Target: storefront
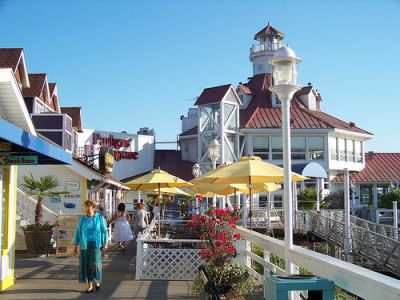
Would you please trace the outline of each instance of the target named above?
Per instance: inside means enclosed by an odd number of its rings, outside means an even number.
[[[1,216],[0,229],[0,245],[1,249],[0,270],[0,290],[4,290],[14,284],[14,259],[16,228],[16,210],[18,166],[25,165],[50,165],[71,164],[72,159],[71,154],[56,146],[34,135],[35,134],[24,130],[0,118],[0,212]]]

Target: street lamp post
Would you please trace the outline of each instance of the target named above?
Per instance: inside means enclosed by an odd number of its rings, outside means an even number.
[[[213,170],[216,169],[216,163],[218,159],[220,156],[220,144],[217,139],[216,140],[215,138],[211,140],[208,146],[208,156],[212,162],[213,166]],[[216,204],[216,196],[214,193],[213,200],[213,205],[215,208]]]
[[[274,85],[270,87],[270,91],[276,93],[282,104],[283,151],[284,181],[284,212],[285,252],[285,274],[292,274],[294,271],[294,267],[289,258],[289,250],[293,248],[292,200],[292,194],[291,189],[292,185],[291,174],[291,153],[290,130],[290,102],[295,92],[299,90],[301,87],[297,85],[297,64],[301,62],[300,58],[296,57],[295,52],[290,48],[285,46],[280,48],[275,52],[274,57],[269,60],[269,62],[273,67],[273,77]]]
[[[200,169],[200,165],[196,163],[192,167],[192,173],[195,178],[197,178],[201,173]],[[198,197],[195,197],[195,205],[194,212],[195,214],[199,214],[199,202]]]

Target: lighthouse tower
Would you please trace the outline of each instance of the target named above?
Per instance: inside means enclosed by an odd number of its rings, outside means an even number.
[[[272,73],[272,66],[268,63],[269,59],[273,57],[276,50],[281,47],[281,41],[284,37],[284,34],[273,27],[268,22],[267,26],[257,33],[254,38],[259,44],[253,44],[250,50],[250,54],[249,58],[252,63],[253,67],[253,75],[261,74],[266,73]]]

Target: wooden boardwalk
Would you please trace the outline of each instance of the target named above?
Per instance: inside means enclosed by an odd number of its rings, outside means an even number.
[[[21,254],[17,254],[16,265],[16,281],[14,286],[0,293],[0,299],[5,299],[9,300],[16,299],[199,299],[191,294],[191,281],[135,281],[135,246],[132,242],[125,253],[119,252],[115,247],[111,247],[107,252],[103,260],[103,267],[104,275],[103,284],[100,290],[89,294],[83,292],[85,285],[79,283],[77,279],[78,273],[78,258],[56,258],[53,254],[48,257],[30,258],[22,258]]]

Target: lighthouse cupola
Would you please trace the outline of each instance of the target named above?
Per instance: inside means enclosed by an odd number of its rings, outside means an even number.
[[[253,38],[259,43],[253,44],[250,50],[250,60],[253,65],[253,75],[261,74],[266,73],[272,73],[272,66],[268,62],[274,55],[275,51],[281,47],[281,41],[284,37],[284,34],[273,27],[268,23],[266,27],[259,31]]]

